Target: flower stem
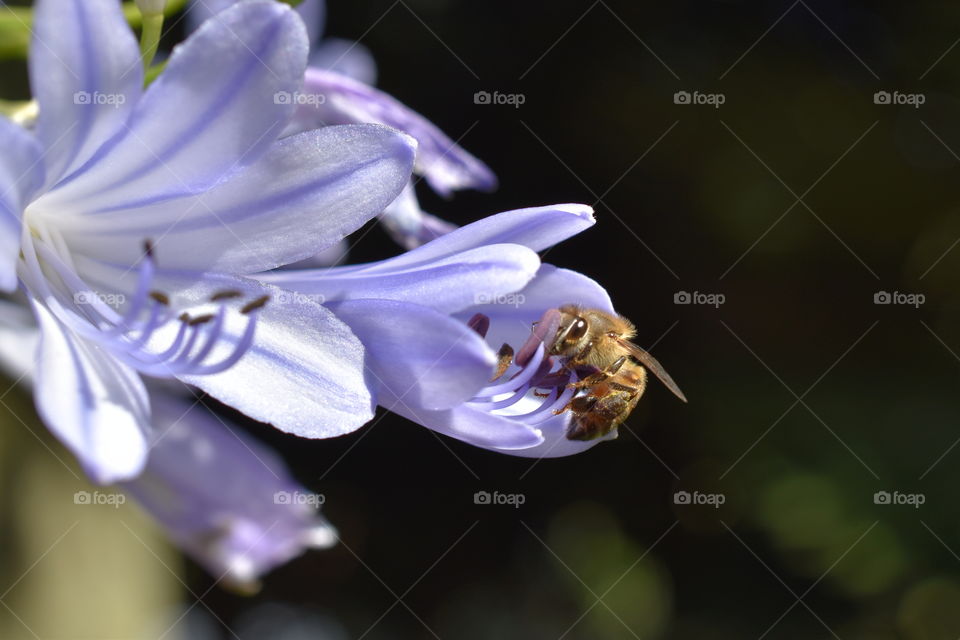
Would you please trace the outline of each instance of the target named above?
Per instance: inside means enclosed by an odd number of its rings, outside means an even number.
[[[24,59],[27,55],[33,23],[33,7],[9,6],[0,3],[0,60],[13,59]],[[132,28],[137,29],[142,27],[146,30],[145,19],[141,14],[135,2],[129,1],[122,3],[122,9],[127,22]],[[186,4],[187,0],[167,0],[164,10],[164,16],[168,17],[182,10]]]
[[[164,17],[163,13],[143,14],[140,41],[140,48],[145,71],[149,69],[156,54],[162,32]]]

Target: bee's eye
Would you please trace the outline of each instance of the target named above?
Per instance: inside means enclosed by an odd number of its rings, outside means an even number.
[[[582,318],[577,318],[574,322],[568,334],[568,339],[578,340],[586,334],[588,327],[588,323]]]

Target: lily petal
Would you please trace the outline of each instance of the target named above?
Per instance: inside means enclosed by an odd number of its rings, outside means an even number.
[[[361,265],[337,268],[336,273],[345,273],[351,270],[362,270],[370,273],[418,267],[483,245],[508,243],[523,245],[535,251],[541,251],[590,227],[595,223],[592,208],[586,205],[574,204],[555,205],[514,210],[492,215],[451,231],[417,248],[400,255],[393,259],[370,265]]]
[[[73,179],[43,198],[44,205],[63,214],[129,208],[189,194],[202,193],[262,156],[285,126],[293,107],[279,96],[292,95],[301,81],[307,55],[307,40],[302,21],[288,6],[274,1],[254,0],[240,3],[212,17],[174,51],[164,72],[147,90],[132,113],[126,131],[82,173],[83,180]]]
[[[184,376],[180,379],[197,387],[254,419],[270,424],[283,431],[310,438],[329,438],[354,431],[373,417],[375,404],[364,378],[364,347],[347,325],[326,308],[302,297],[284,302],[282,291],[271,287],[260,287],[248,282],[247,290],[264,292],[274,298],[259,313],[254,344],[239,361],[224,372],[212,375]],[[210,356],[213,361],[227,355],[245,327],[240,323],[227,323],[226,336]]]
[[[517,305],[485,304],[473,306],[457,313],[456,317],[465,323],[476,313],[482,313],[490,318],[490,326],[486,338],[488,344],[495,345],[507,343],[517,349],[526,341],[533,323],[539,320],[545,310],[559,307],[565,304],[574,304],[615,313],[611,300],[605,290],[595,281],[579,273],[543,263],[536,276],[516,295]]]
[[[293,291],[318,295],[327,301],[367,299],[384,299],[411,302],[449,313],[482,303],[511,302],[504,297],[521,289],[534,277],[540,265],[538,254],[525,247],[509,244],[494,244],[466,251],[413,268],[386,269],[391,260],[375,263],[370,271],[349,269],[341,274],[339,268],[277,271],[259,276],[262,280]]]
[[[29,67],[32,90],[40,106],[36,130],[46,155],[48,185],[52,184],[82,165],[109,139],[123,129],[142,92],[143,75],[139,49],[135,38],[115,0],[37,0],[35,11],[35,28],[30,50]]]
[[[379,125],[346,125],[307,132],[280,140],[258,161],[226,182],[203,194],[123,211],[88,216],[70,237],[71,247],[85,254],[95,255],[116,263],[133,264],[139,257],[143,238],[155,238],[155,248],[166,268],[207,269],[231,273],[254,273],[311,257],[347,236],[383,210],[394,199],[408,181],[415,152],[415,140],[403,134]]]
[[[311,43],[316,42],[324,30],[326,14],[326,5],[324,0],[304,0],[297,5],[296,10],[304,22]],[[196,0],[189,3],[185,18],[188,31],[193,31],[205,21],[216,14],[236,4],[240,0]]]
[[[474,396],[490,380],[496,360],[495,355],[479,335],[464,324],[429,308],[405,302],[381,300],[351,300],[327,305],[339,318],[348,324],[366,348],[370,385],[377,389],[380,404],[391,410],[395,405],[431,409],[446,409],[457,405]]]
[[[306,70],[303,90],[305,94],[323,97],[298,106],[292,125],[296,132],[326,125],[353,123],[379,123],[401,130],[417,139],[419,146],[415,172],[424,176],[433,189],[443,195],[449,195],[456,190],[470,188],[489,190],[496,187],[496,177],[486,165],[463,149],[425,118],[387,94],[351,78],[333,71],[311,67]]]
[[[369,85],[376,84],[378,70],[376,62],[370,49],[361,43],[340,38],[325,38],[314,47],[309,57],[309,66],[333,71]]]
[[[107,484],[135,477],[144,466],[148,451],[146,435],[149,429],[150,409],[146,391],[137,373],[116,361],[92,343],[70,334],[42,304],[34,303],[33,307],[41,332],[37,361],[35,400],[39,414],[50,429],[79,459],[86,472],[95,482]]]
[[[4,148],[0,160],[0,290],[11,293],[17,286],[16,266],[20,249],[21,217],[24,206],[31,196],[43,183],[44,173],[40,146],[34,137],[20,126],[4,118],[0,118],[0,147]]]
[[[433,430],[475,446],[517,455],[524,450],[537,447],[543,443],[544,439],[539,431],[526,425],[519,421],[496,415],[465,405],[445,411],[431,411],[416,409],[400,404],[396,404],[391,407],[391,411]]]

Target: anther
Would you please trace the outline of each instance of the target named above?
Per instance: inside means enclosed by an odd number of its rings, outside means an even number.
[[[210,301],[213,302],[224,300],[237,298],[242,297],[243,293],[237,290],[225,290],[214,293],[210,298]]]
[[[240,313],[244,314],[248,314],[265,306],[270,299],[270,295],[264,295],[253,300],[245,305],[240,309]]]
[[[170,306],[170,300],[168,296],[162,292],[153,290],[148,293],[149,297],[160,304],[166,306]]]

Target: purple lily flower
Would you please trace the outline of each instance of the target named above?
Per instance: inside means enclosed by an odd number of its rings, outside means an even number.
[[[329,437],[354,430],[373,417],[373,404],[364,375],[363,345],[343,322],[319,304],[278,305],[265,302],[278,291],[242,277],[309,257],[341,240],[390,204],[408,182],[415,152],[413,139],[377,124],[331,127],[278,139],[294,108],[275,97],[299,89],[306,63],[307,39],[301,19],[285,5],[267,0],[245,1],[213,17],[175,49],[163,74],[145,91],[138,46],[114,0],[38,0],[29,67],[40,114],[33,131],[0,119],[0,137],[6,150],[0,161],[0,288],[10,292],[20,283],[41,329],[35,397],[43,422],[74,452],[94,481],[105,483],[131,478],[144,467],[149,447],[150,399],[141,376],[178,379],[193,384],[254,418],[306,437]]]
[[[321,296],[338,317],[347,323],[366,347],[372,388],[380,405],[426,427],[483,448],[518,456],[553,457],[579,453],[598,442],[567,440],[570,412],[554,415],[574,394],[565,384],[574,380],[565,373],[552,376],[547,396],[536,395],[546,384],[546,374],[557,374],[557,364],[545,356],[543,346],[517,359],[520,364],[492,383],[499,348],[506,343],[518,351],[530,341],[533,325],[549,310],[571,303],[613,312],[611,301],[601,285],[580,274],[541,263],[536,253],[595,224],[591,207],[583,205],[558,205],[500,213],[455,230],[413,250],[382,262],[325,269],[279,271],[261,275],[263,281],[306,295]],[[473,345],[475,357],[458,368],[446,359],[440,372],[435,360],[442,354],[433,337],[459,334],[461,342]],[[420,376],[438,376],[442,377],[431,387],[412,383]]]

